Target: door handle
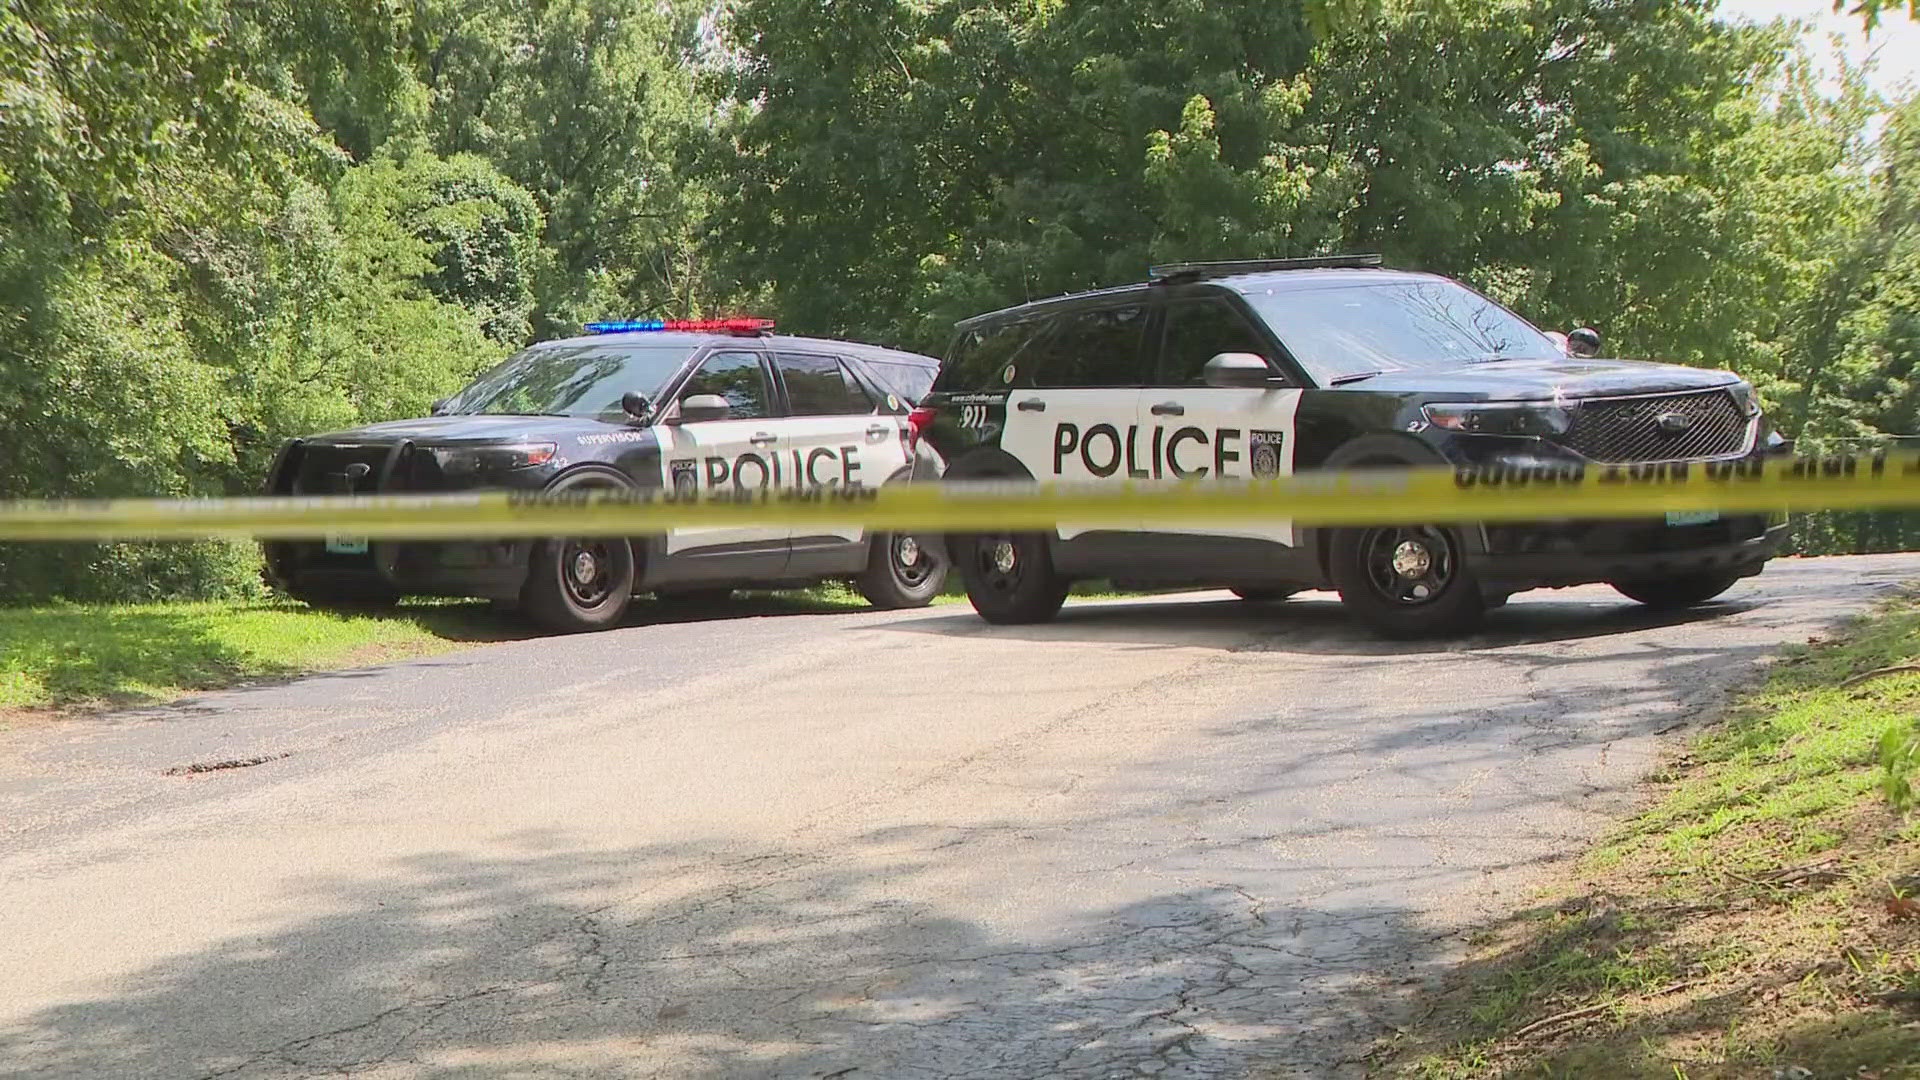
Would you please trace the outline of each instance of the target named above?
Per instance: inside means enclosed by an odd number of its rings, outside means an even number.
[[[1165,402],[1151,406],[1150,413],[1156,416],[1183,416],[1185,412],[1184,406],[1178,403],[1170,402]]]
[[[769,445],[777,441],[777,436],[773,434],[761,432],[757,433],[750,437],[750,443],[757,446],[764,446]]]
[[[1026,399],[1018,402],[1016,408],[1020,411],[1043,412],[1046,410],[1046,404],[1043,400],[1035,398],[1036,399]]]
[[[875,424],[869,426],[866,430],[867,437],[871,440],[881,440],[886,438],[895,430],[885,425]]]

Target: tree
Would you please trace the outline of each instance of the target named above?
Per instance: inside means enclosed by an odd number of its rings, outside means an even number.
[[[465,0],[416,0],[412,49],[418,77],[430,96],[432,143],[442,154],[470,153],[486,159],[533,194],[545,219],[544,244],[552,256],[534,287],[537,302],[531,317],[539,336],[577,332],[582,321],[616,315],[694,312],[706,298],[694,240],[702,212],[701,194],[683,175],[684,151],[710,118],[693,89],[692,61],[700,7],[636,0],[563,0],[537,5],[491,4]]]

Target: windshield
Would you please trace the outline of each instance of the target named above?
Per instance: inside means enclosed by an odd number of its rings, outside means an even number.
[[[1493,360],[1566,358],[1550,339],[1518,316],[1462,285],[1442,279],[1376,284],[1287,289],[1246,294],[1246,299],[1320,386],[1344,377],[1408,370],[1440,369]]]
[[[644,346],[592,343],[575,345],[534,347],[520,352],[485,374],[445,404],[442,414],[562,415],[619,421],[623,418],[622,397],[630,391],[654,397],[695,351],[694,346]]]

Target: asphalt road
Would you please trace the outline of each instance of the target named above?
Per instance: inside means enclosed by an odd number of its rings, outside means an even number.
[[[488,646],[450,656],[213,695],[169,707],[0,733],[0,1075],[42,1077],[948,1077],[1339,1075],[1478,917],[1516,900],[1529,877],[1622,811],[1663,740],[1782,642],[1803,641],[1920,570],[1920,556],[1783,561],[1706,610],[1661,618],[1597,588],[1517,597],[1478,638],[1441,645],[1391,645],[1360,635],[1324,594],[1256,606],[1213,595],[1071,606],[1054,625],[991,629],[961,606],[919,612],[741,617]],[[169,775],[185,766],[265,757],[252,767]]]

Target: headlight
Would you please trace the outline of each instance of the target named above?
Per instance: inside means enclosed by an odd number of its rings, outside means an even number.
[[[1533,403],[1495,403],[1431,404],[1424,406],[1423,412],[1430,424],[1443,429],[1465,433],[1516,436],[1547,436],[1564,434],[1571,428],[1575,408]]]
[[[432,448],[430,452],[444,474],[455,474],[498,471],[529,467],[545,464],[555,456],[557,446],[553,443],[522,443],[518,444],[491,444]]]
[[[1759,414],[1760,405],[1753,386],[1743,379],[1729,387],[1729,392],[1744,417],[1751,418]]]

